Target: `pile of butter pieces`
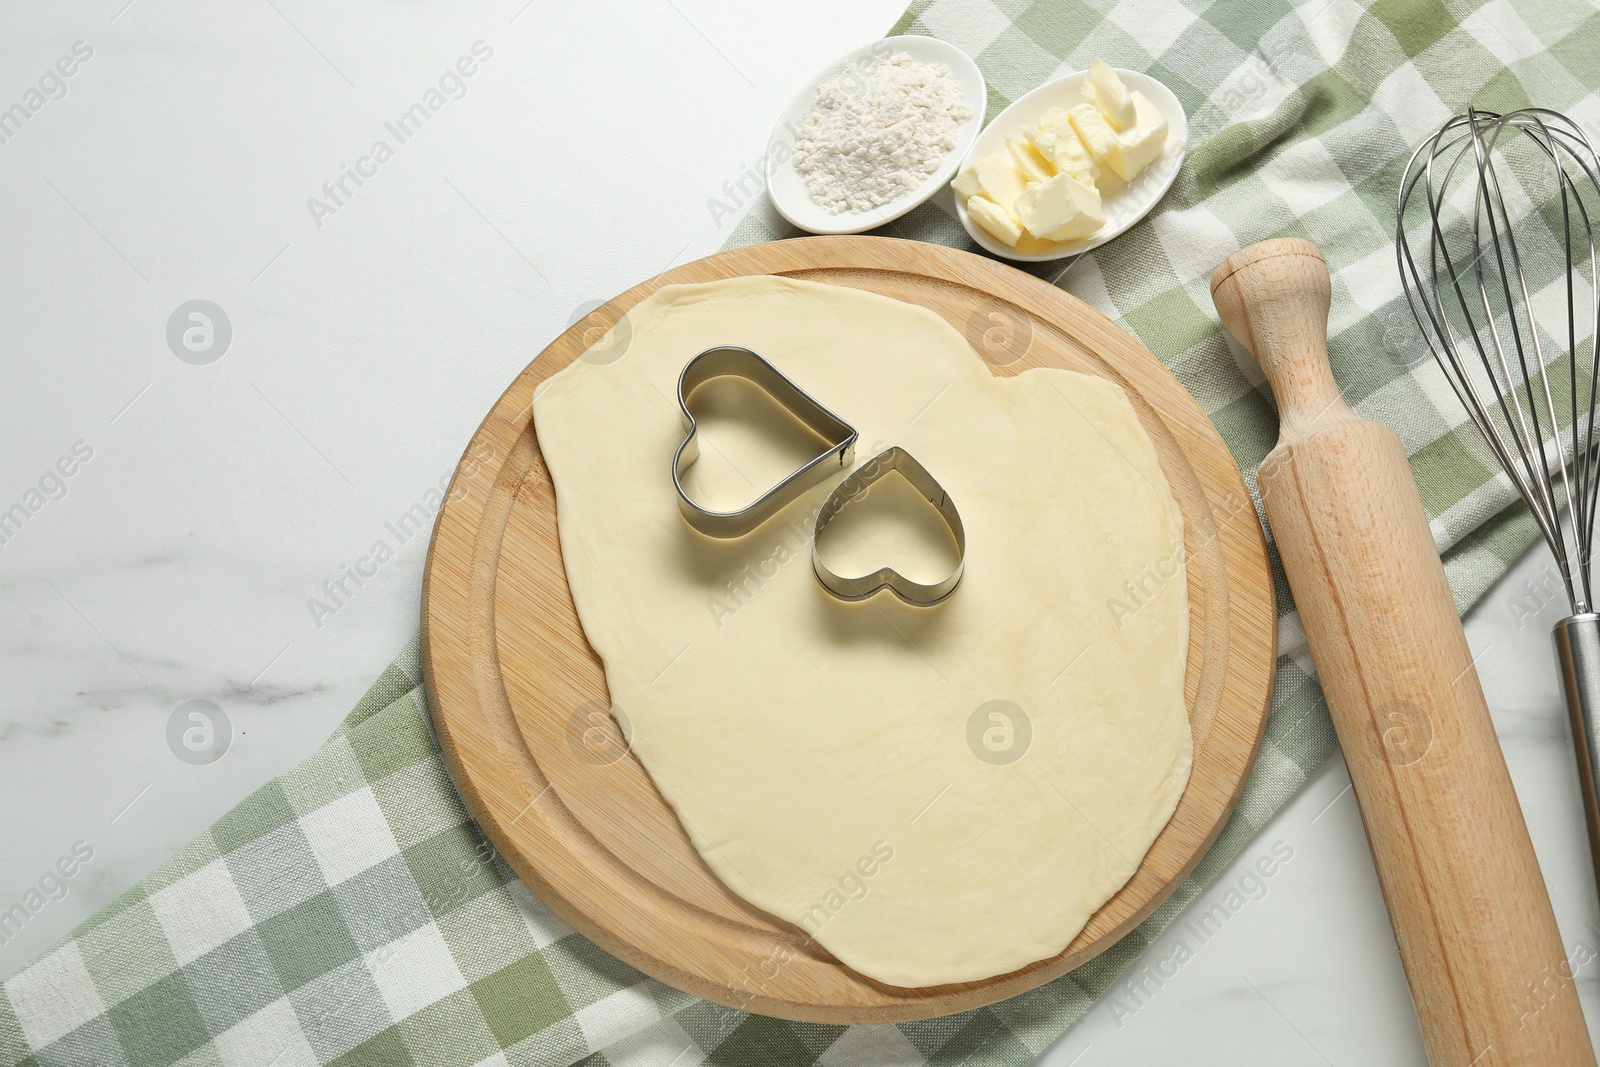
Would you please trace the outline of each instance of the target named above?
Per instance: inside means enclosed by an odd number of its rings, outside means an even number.
[[[1091,66],[1083,88],[1084,102],[1069,108],[1052,107],[1031,131],[1006,137],[1007,151],[987,156],[963,168],[951,185],[974,220],[996,239],[1013,248],[1025,232],[1044,241],[1076,240],[1091,236],[1105,223],[1101,185],[1108,170],[1127,183],[1162,156],[1169,131],[1164,117],[1144,95],[1129,88],[1106,62],[1097,59]]]

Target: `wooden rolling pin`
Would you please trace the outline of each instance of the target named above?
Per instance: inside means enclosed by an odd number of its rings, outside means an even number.
[[[1227,259],[1212,276],[1211,291],[1224,326],[1259,360],[1274,390],[1280,414],[1280,438],[1257,475],[1260,492],[1349,770],[1431,1063],[1436,1067],[1563,1067],[1596,1063],[1553,911],[1403,446],[1392,429],[1357,417],[1340,396],[1325,353],[1330,281],[1325,262],[1313,244],[1282,238],[1253,245]]]

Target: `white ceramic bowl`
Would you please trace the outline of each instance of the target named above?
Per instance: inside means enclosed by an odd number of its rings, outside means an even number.
[[[1105,224],[1093,236],[1069,242],[1043,241],[1025,233],[1015,248],[1004,245],[981,227],[971,218],[961,197],[955,197],[959,220],[973,240],[992,254],[1015,261],[1040,262],[1061,259],[1094,249],[1120,235],[1150,212],[1174,181],[1186,153],[1187,117],[1177,97],[1162,83],[1140,72],[1118,69],[1117,73],[1131,90],[1139,91],[1164,115],[1169,127],[1167,146],[1162,156],[1128,185],[1104,193]],[[1051,107],[1068,108],[1083,101],[1082,88],[1088,73],[1079,72],[1053,80],[1025,94],[1000,113],[980,134],[961,165],[1006,150],[1005,138],[1032,128]],[[1109,181],[1122,185],[1114,173]]]
[[[905,214],[926,201],[951,180],[979,134],[987,100],[986,81],[974,62],[961,50],[945,42],[925,36],[909,35],[885,38],[850,53],[817,74],[790,102],[771,136],[766,159],[773,162],[781,154],[785,161],[766,165],[768,194],[777,211],[793,225],[815,234],[855,234],[881,226]],[[971,115],[959,127],[955,146],[937,169],[915,190],[874,210],[829,214],[812,199],[791,157],[795,136],[816,98],[817,86],[836,76],[846,64],[860,70],[882,59],[903,52],[916,62],[944,64],[959,83]]]

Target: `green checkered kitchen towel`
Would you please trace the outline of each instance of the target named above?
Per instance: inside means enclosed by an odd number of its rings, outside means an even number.
[[[262,789],[51,951],[4,983],[0,1006],[0,1065],[521,1065],[1024,1065],[1080,1015],[1334,750],[1334,739],[1280,575],[1283,656],[1265,744],[1237,812],[1196,874],[1140,928],[1100,958],[1040,989],[994,1006],[922,1023],[866,1028],[794,1024],[724,1009],[652,982],[571,932],[511,876],[469,820],[443,768],[421,695],[416,647],[406,650],[316,756]],[[895,30],[944,37],[975,56],[989,78],[991,114],[1037,83],[1100,58],[1155,75],[1175,90],[1191,117],[1191,153],[1175,187],[1148,222],[1068,266],[1059,283],[1124,324],[1179,375],[1251,474],[1276,437],[1272,403],[1217,330],[1206,287],[1210,270],[1241,245],[1276,235],[1302,235],[1324,250],[1335,280],[1330,345],[1336,375],[1360,414],[1392,424],[1404,437],[1460,605],[1474,601],[1534,535],[1430,362],[1400,296],[1390,240],[1397,178],[1410,147],[1468,101],[1494,110],[1540,102],[1600,129],[1600,17],[1568,1],[1380,0],[1367,9],[1350,0],[1217,2],[1191,0],[934,0],[909,10]],[[967,246],[947,194],[885,229],[891,234]],[[734,242],[768,239],[787,233],[761,210],[740,225]]]

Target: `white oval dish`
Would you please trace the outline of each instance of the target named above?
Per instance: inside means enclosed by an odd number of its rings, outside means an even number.
[[[1025,233],[1014,249],[1003,244],[975,223],[960,196],[955,197],[958,218],[969,235],[988,252],[1013,261],[1042,262],[1073,256],[1096,248],[1123,233],[1152,210],[1174,181],[1186,154],[1187,120],[1182,105],[1166,85],[1140,72],[1119,69],[1115,71],[1130,89],[1144,94],[1166,119],[1169,129],[1167,146],[1162,156],[1124,188],[1104,194],[1105,223],[1094,235],[1074,241],[1060,242],[1043,241]],[[1005,138],[1032,128],[1051,107],[1068,108],[1083,101],[1082,90],[1088,72],[1077,72],[1043,84],[1015,101],[986,126],[960,165],[1006,150]],[[1121,183],[1113,174],[1109,180]]]
[[[798,228],[817,234],[855,234],[887,224],[927,201],[952,179],[979,135],[987,105],[986,81],[975,63],[959,49],[943,41],[926,36],[906,35],[885,38],[853,51],[820,72],[791,100],[770,137],[765,167],[768,196],[779,214]],[[840,73],[846,65],[861,70],[882,58],[903,52],[916,62],[944,64],[957,80],[971,114],[958,128],[955,146],[938,167],[916,190],[871,211],[830,214],[813,201],[792,159],[795,136],[816,98],[817,86]],[[777,154],[783,154],[783,163],[773,162]]]

